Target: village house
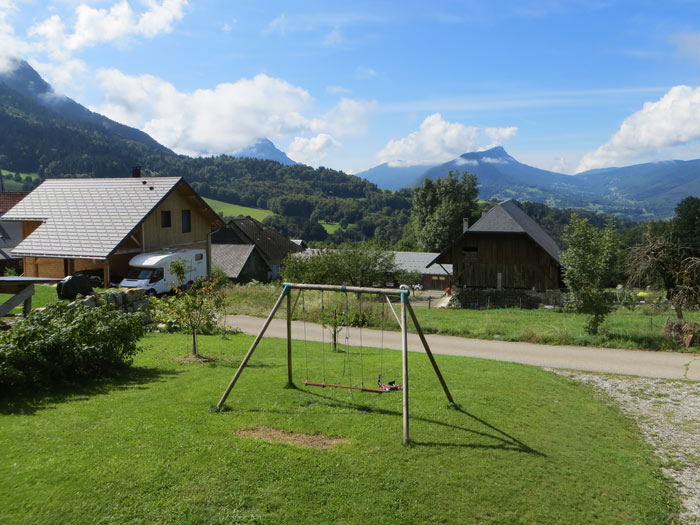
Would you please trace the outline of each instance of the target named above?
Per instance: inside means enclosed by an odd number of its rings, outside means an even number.
[[[442,264],[449,263],[453,264],[452,287],[463,304],[483,306],[487,302],[504,306],[532,306],[539,302],[556,302],[562,283],[559,257],[560,251],[555,241],[545,232],[510,199],[496,205],[470,227],[466,227],[462,235],[429,264]]]
[[[211,260],[210,240],[212,227],[223,227],[223,223],[217,215],[181,177],[158,177],[150,178],[133,177],[129,178],[109,178],[47,179],[3,216],[3,220],[21,222],[22,240],[12,251],[13,256],[23,257],[24,276],[61,278],[79,272],[95,272],[101,275],[105,283],[117,281],[127,273],[129,260],[139,253],[156,251],[161,249],[190,248],[206,249],[208,265]]]
[[[294,253],[303,251],[302,244],[291,240],[252,217],[232,219],[225,227],[215,232],[212,236],[212,257],[213,265],[221,268],[232,281],[238,283],[245,283],[255,280],[261,282],[269,282],[279,277],[282,262],[289,253]]]
[[[431,262],[440,254],[428,252],[406,252],[396,251],[394,253],[396,266],[400,270],[408,272],[418,272],[421,276],[421,280],[420,284],[424,290],[439,290],[443,291],[451,286],[451,282],[452,264],[437,264],[431,265]]]

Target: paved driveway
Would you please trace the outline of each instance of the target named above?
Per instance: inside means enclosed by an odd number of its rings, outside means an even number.
[[[428,342],[433,353],[438,354],[473,357],[526,364],[545,367],[630,375],[655,378],[700,380],[700,355],[696,354],[570,346],[557,346],[526,343],[471,339],[451,336],[426,335]],[[350,328],[350,345],[360,346],[360,337],[363,346],[382,347],[382,332],[377,330]],[[292,324],[292,338],[304,340],[304,332],[308,341],[323,341],[323,328],[319,325],[295,320]],[[227,316],[227,324],[238,327],[246,334],[257,335],[264,323],[264,319],[246,316]],[[265,337],[286,338],[286,323],[284,319],[274,319],[266,332]],[[383,348],[401,350],[401,333],[384,331],[383,336]],[[418,335],[408,334],[409,351],[423,351]],[[345,334],[341,333],[339,340],[344,340]],[[330,339],[326,333],[325,340]]]

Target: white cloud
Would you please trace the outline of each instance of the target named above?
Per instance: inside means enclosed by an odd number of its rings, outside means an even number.
[[[296,134],[314,133],[319,135],[307,143],[298,142],[296,147],[300,157],[317,158],[333,144],[328,138],[321,140],[321,136],[361,134],[366,128],[365,118],[375,103],[344,99],[327,114],[312,118],[306,115],[312,110],[313,98],[307,91],[280,79],[261,74],[234,82],[218,84],[214,89],[200,89],[190,93],[180,92],[171,84],[151,75],[130,76],[111,68],[97,73],[107,100],[101,107],[94,109],[113,119],[144,130],[160,142],[180,153],[192,155],[206,155],[239,152],[260,136],[275,139]]]
[[[72,59],[58,63],[47,63],[34,60],[30,61],[31,65],[37,70],[42,72],[42,76],[48,79],[51,85],[57,93],[64,93],[67,87],[83,83],[79,81],[84,78],[88,70],[87,66],[82,60],[76,59]]]
[[[507,159],[499,158],[483,157],[481,160],[482,162],[490,164],[508,164],[509,161]]]
[[[14,3],[9,0],[0,0],[0,72],[4,72],[12,69],[16,66],[15,57],[25,56],[28,53],[30,45],[15,36],[14,29],[9,20],[11,16],[17,9]]]
[[[700,87],[678,86],[672,88],[658,101],[645,103],[642,109],[626,118],[611,139],[596,150],[585,155],[578,165],[577,172],[627,163],[648,156],[661,149],[687,144],[700,139]]]
[[[700,65],[700,33],[678,33],[670,37],[670,40],[677,45],[679,54],[688,58],[693,62]]]
[[[497,140],[501,141],[509,139],[517,132],[517,128],[490,128],[482,129],[444,120],[438,112],[427,117],[421,124],[418,130],[398,140],[390,140],[387,144],[377,155],[381,162],[400,163],[405,166],[425,164],[434,164],[449,161],[464,153],[480,149],[480,136],[484,135],[492,141],[492,147]]]
[[[455,164],[458,166],[465,165],[469,165],[476,166],[480,163],[477,160],[473,159],[465,159],[461,157],[457,157],[455,160]]]
[[[336,26],[324,37],[323,44],[326,47],[334,47],[342,44],[344,40],[339,27]]]
[[[28,35],[37,39],[36,45],[40,46],[54,60],[68,60],[77,50],[103,43],[114,43],[121,45],[130,38],[139,36],[149,38],[171,31],[175,22],[183,18],[187,0],[163,0],[159,3],[154,0],[146,1],[147,9],[139,14],[135,12],[127,0],[122,0],[110,7],[98,9],[86,4],[80,4],[75,9],[75,20],[72,31],[67,28],[62,18],[56,14],[36,24],[29,29]]]
[[[331,94],[347,94],[351,92],[352,91],[348,88],[342,86],[334,85],[329,85],[331,86],[327,86],[326,91]]]
[[[491,140],[491,144],[487,148],[498,146],[510,140],[517,134],[518,128],[514,126],[503,128],[498,128],[490,127],[484,129],[484,134]]]
[[[378,76],[378,72],[374,69],[362,66],[358,66],[356,69],[356,77],[363,79],[373,78]]]
[[[318,166],[323,159],[327,156],[327,152],[332,149],[337,149],[341,147],[341,144],[331,136],[322,132],[316,136],[311,138],[295,137],[289,147],[288,156],[295,161],[314,166]]]
[[[339,103],[326,114],[312,121],[311,128],[313,132],[328,131],[337,136],[352,136],[357,137],[365,134],[367,130],[367,117],[376,107],[376,102],[342,98]]]
[[[283,13],[269,23],[265,31],[265,35],[266,34],[278,33],[284,35],[288,33],[289,27],[289,22],[286,13]]]

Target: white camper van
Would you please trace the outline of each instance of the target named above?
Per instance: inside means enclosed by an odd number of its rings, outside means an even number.
[[[188,249],[180,250],[166,250],[158,252],[142,253],[132,258],[129,263],[131,268],[126,278],[121,281],[120,286],[131,288],[139,287],[145,289],[147,294],[154,295],[166,293],[178,284],[176,275],[170,272],[170,264],[179,259],[184,261],[185,267],[185,284],[189,285],[200,277],[206,277],[207,273],[206,255],[205,250]]]

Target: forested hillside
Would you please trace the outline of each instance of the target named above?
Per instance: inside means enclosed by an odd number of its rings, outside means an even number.
[[[15,173],[37,173],[40,180],[50,177],[113,177],[130,176],[132,166],[140,165],[145,176],[183,176],[201,195],[234,204],[268,209],[279,215],[269,220],[283,233],[312,240],[327,240],[328,234],[318,221],[341,223],[342,229],[334,233],[330,241],[359,240],[377,237],[391,243],[399,241],[410,215],[411,192],[395,193],[380,189],[374,184],[355,176],[322,167],[316,169],[303,165],[283,165],[274,161],[226,156],[194,158],[176,154],[144,135],[145,139],[126,126],[115,127],[62,115],[33,96],[21,93],[0,81],[0,168]]]

